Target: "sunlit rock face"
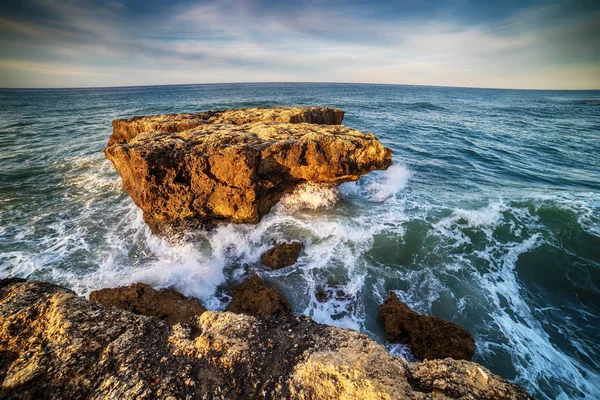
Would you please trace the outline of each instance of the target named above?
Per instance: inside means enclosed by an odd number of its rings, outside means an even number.
[[[475,363],[450,359],[413,363],[391,355],[381,346],[359,332],[317,324],[307,317],[260,318],[228,312],[205,312],[186,323],[171,325],[160,319],[89,301],[55,285],[16,279],[0,280],[0,398],[39,399],[96,399],[105,398],[126,399],[165,398],[188,399],[287,398],[312,399],[530,399],[527,393]]]
[[[304,182],[335,184],[356,180],[369,172],[388,168],[392,162],[390,149],[383,146],[374,135],[340,125],[343,118],[343,111],[327,108],[300,107],[294,108],[252,109],[213,111],[197,114],[163,115],[113,121],[114,132],[105,153],[122,177],[123,187],[143,212],[145,221],[155,233],[222,221],[238,223],[256,223],[278,202],[282,195]]]

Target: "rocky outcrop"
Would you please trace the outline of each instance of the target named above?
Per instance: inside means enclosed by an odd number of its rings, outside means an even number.
[[[172,289],[168,289],[154,290],[151,286],[141,283],[136,283],[126,287],[108,288],[91,292],[89,299],[94,302],[98,302],[110,307],[117,307],[140,315],[153,316],[165,321],[170,324],[175,324],[180,322],[184,322],[195,316],[202,314],[206,309],[201,305],[197,299],[187,297]]]
[[[530,399],[522,389],[505,381],[475,363],[448,359],[418,363],[407,363],[404,359],[392,356],[381,346],[358,332],[316,324],[306,316],[264,320],[226,312],[205,312],[190,322],[172,326],[156,318],[137,315],[121,309],[87,301],[68,290],[50,284],[10,279],[0,281],[0,385],[0,398],[45,399],[142,399],[159,398],[195,399],[278,398],[323,399],[361,398],[368,399]]]
[[[285,298],[275,290],[264,285],[264,284],[258,275],[254,274],[241,284],[232,288],[232,300],[226,309],[227,311],[254,316],[260,318],[267,318],[273,316],[285,316],[291,314],[291,307]]]
[[[113,123],[114,132],[104,153],[122,176],[123,187],[144,213],[144,219],[155,233],[164,233],[172,229],[179,230],[190,225],[208,224],[223,220],[239,223],[256,223],[278,202],[282,195],[304,182],[334,184],[355,180],[373,170],[385,169],[391,165],[391,150],[382,146],[373,134],[365,133],[340,125],[343,115],[343,111],[326,108],[277,108],[233,110],[195,114],[137,117],[126,120],[118,120]]]
[[[280,269],[295,264],[304,246],[303,242],[296,241],[289,243],[280,243],[265,252],[261,258],[261,263],[266,266],[272,269]]]
[[[412,310],[391,291],[389,296],[379,308],[379,316],[383,323],[388,341],[391,342],[407,344],[416,358],[425,360],[449,358],[469,360],[473,357],[475,349],[475,342],[473,337],[467,330],[456,324],[437,317],[422,315]]]

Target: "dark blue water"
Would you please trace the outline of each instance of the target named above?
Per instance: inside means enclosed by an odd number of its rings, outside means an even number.
[[[371,85],[317,84],[239,84],[68,90],[0,90],[0,276],[18,276],[57,282],[85,295],[94,289],[143,281],[158,287],[170,286],[201,299],[208,308],[221,309],[227,301],[226,285],[255,270],[287,296],[296,312],[310,315],[320,322],[361,329],[383,343],[385,338],[377,319],[377,306],[391,289],[418,311],[448,319],[467,327],[477,337],[476,361],[526,388],[539,398],[600,398],[600,92],[522,91]],[[394,151],[394,167],[335,189],[306,186],[286,198],[257,226],[229,225],[201,234],[200,240],[171,244],[150,234],[135,206],[120,187],[120,178],[101,153],[111,133],[111,119],[139,115],[242,107],[322,104],[346,110],[345,125],[374,133]],[[297,265],[278,271],[262,270],[258,258],[275,238],[304,240],[306,247]],[[320,304],[314,295],[317,289],[345,292]],[[391,352],[404,353],[402,346],[388,346]]]

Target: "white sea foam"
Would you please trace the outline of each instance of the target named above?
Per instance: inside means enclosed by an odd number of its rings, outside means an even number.
[[[487,292],[486,299],[494,305],[491,312],[495,327],[500,331],[508,343],[506,350],[509,352],[518,375],[517,381],[526,387],[532,388],[532,384],[554,386],[553,379],[557,379],[570,385],[583,393],[598,396],[598,388],[589,383],[595,379],[600,381],[600,377],[578,361],[566,355],[557,348],[538,320],[534,317],[516,273],[514,269],[519,256],[540,246],[544,241],[540,233],[536,233],[520,242],[504,242],[496,239],[492,230],[501,224],[509,224],[511,232],[520,237],[523,231],[512,221],[507,221],[504,216],[504,212],[509,212],[521,226],[526,226],[530,229],[540,228],[538,217],[531,215],[527,209],[516,209],[501,201],[477,210],[457,209],[448,217],[433,225],[437,232],[447,239],[450,246],[458,248],[471,241],[465,233],[469,230],[484,232],[487,238],[487,245],[482,250],[474,249],[472,254],[489,265],[484,271],[472,267],[470,261],[462,256],[455,257],[459,264],[469,266],[470,276],[478,282],[477,286]],[[498,343],[485,343],[485,336],[480,336],[477,344],[479,352],[484,356],[494,357],[492,350]],[[426,276],[421,272],[410,280],[431,281],[436,287],[439,282],[437,275]],[[427,310],[427,305],[422,303],[416,306]],[[410,305],[413,300],[410,294],[406,299]],[[508,300],[508,306],[502,303],[502,299]],[[564,392],[558,398],[568,398]],[[418,296],[424,298],[422,292]]]
[[[404,166],[399,164],[395,164],[382,173],[383,177],[382,179],[378,179],[367,186],[364,191],[368,196],[370,201],[382,202],[393,196],[405,188],[410,178],[410,171]]]
[[[334,186],[325,186],[308,182],[300,185],[290,194],[284,196],[280,202],[280,206],[289,210],[316,209],[329,208],[333,207],[339,198],[338,189]]]
[[[396,343],[386,344],[387,351],[392,355],[396,357],[401,357],[411,362],[416,360],[412,354],[410,349],[407,345]]]

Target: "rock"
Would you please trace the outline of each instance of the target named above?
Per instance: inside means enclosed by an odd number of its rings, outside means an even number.
[[[231,302],[226,309],[228,311],[241,314],[251,315],[260,318],[266,318],[272,316],[283,316],[291,314],[291,307],[285,298],[272,288],[266,287],[258,275],[254,274],[248,278],[245,282],[232,288],[233,298]]]
[[[437,317],[421,315],[411,309],[391,291],[389,296],[379,308],[379,316],[383,323],[388,341],[391,342],[407,344],[415,357],[422,360],[441,359],[448,357],[460,360],[460,359],[469,360],[473,357],[475,349],[475,341],[471,334],[465,329],[454,323]]]
[[[162,289],[158,291],[146,284],[140,283],[136,283],[126,287],[110,288],[93,291],[90,295],[90,301],[98,302],[110,307],[115,307],[132,312],[136,314],[156,317],[165,321],[170,324],[175,324],[180,322],[184,322],[195,316],[200,315],[207,310],[201,305],[197,299],[187,297],[172,289]]]
[[[383,147],[373,134],[365,133],[340,125],[343,115],[343,111],[326,108],[276,108],[272,109],[247,109],[191,114],[138,117],[113,122],[114,132],[104,153],[122,177],[123,187],[142,211],[146,222],[155,233],[164,234],[191,226],[212,224],[218,221],[228,221],[236,223],[256,223],[278,202],[282,195],[304,182],[335,184],[356,180],[370,171],[386,169],[391,165],[391,149]]]
[[[326,286],[320,286],[316,288],[315,293],[315,297],[319,303],[323,303],[330,300],[334,299],[339,302],[348,301],[352,298],[344,290],[343,286],[337,281],[329,279]]]
[[[261,258],[261,263],[266,266],[272,269],[280,269],[295,264],[304,246],[303,242],[296,241],[289,243],[280,243],[265,252]]]
[[[343,111],[331,108],[307,107],[287,107],[266,109],[262,108],[216,111],[209,111],[191,114],[171,114],[140,117],[138,116],[127,119],[120,119],[112,121],[113,131],[108,143],[109,147],[115,144],[127,142],[140,133],[156,131],[172,133],[189,130],[200,125],[215,124],[231,124],[240,125],[257,122],[304,123],[331,125],[341,125],[344,115]]]
[[[493,374],[487,369],[472,362],[455,360],[448,358],[441,360],[434,360],[407,364],[411,377],[415,383],[413,387],[426,393],[442,393],[446,394],[457,393],[457,398],[480,399],[531,399],[528,393],[520,387],[515,385],[507,385],[505,380]]]
[[[0,398],[38,399],[90,399],[111,398],[115,399],[172,398],[183,399],[284,398],[317,399],[365,398],[376,399],[530,399],[522,389],[492,374],[486,369],[472,362],[446,360],[414,364],[388,354],[383,347],[358,332],[316,324],[306,316],[261,320],[254,317],[226,312],[206,312],[187,323],[170,325],[158,319],[134,314],[124,310],[88,301],[68,290],[47,283],[0,280],[0,354],[11,354],[0,363]]]

